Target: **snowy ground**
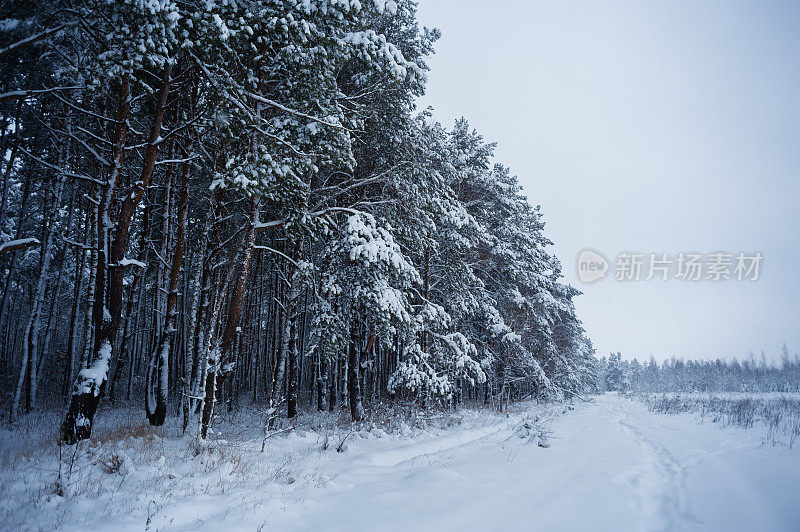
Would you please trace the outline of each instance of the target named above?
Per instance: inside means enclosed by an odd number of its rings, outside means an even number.
[[[76,456],[61,457],[62,471],[72,463],[71,479],[63,481],[63,497],[55,494],[59,455],[33,431],[15,435],[1,431],[0,528],[163,530],[363,530],[800,530],[800,450],[762,444],[761,432],[698,423],[696,416],[653,414],[642,403],[609,394],[574,407],[521,405],[509,416],[470,411],[456,415],[393,421],[385,425],[367,424],[347,437],[342,453],[336,449],[349,431],[346,424],[308,416],[303,429],[270,438],[263,454],[258,431],[234,428],[254,424],[244,418],[234,422],[211,448],[197,447],[190,438],[170,437],[170,427],[155,433],[139,424],[98,430],[99,443],[84,447]],[[111,474],[106,465],[116,455],[122,464]],[[132,429],[137,438],[126,437]]]

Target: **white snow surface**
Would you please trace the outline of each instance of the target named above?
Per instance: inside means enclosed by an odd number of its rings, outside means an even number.
[[[175,425],[153,430],[140,421],[123,423],[119,412],[102,412],[96,423],[96,441],[79,447],[62,497],[54,493],[59,459],[53,436],[33,429],[58,420],[41,414],[27,428],[23,419],[17,431],[0,430],[0,529],[133,530],[545,530],[800,530],[800,449],[767,445],[760,430],[725,428],[713,423],[699,424],[697,416],[651,414],[641,402],[610,394],[570,405],[517,404],[508,416],[481,409],[363,424],[352,432],[346,420],[333,421],[331,415],[306,414],[296,430],[271,436],[262,454],[258,418],[242,416],[220,425],[212,443],[199,446],[192,437],[177,437]],[[66,470],[73,455],[64,447],[61,462]],[[105,465],[115,455],[120,466],[110,473]],[[336,449],[347,434],[343,452]]]

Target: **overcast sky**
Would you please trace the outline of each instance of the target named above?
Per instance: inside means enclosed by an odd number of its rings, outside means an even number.
[[[749,350],[776,359],[784,341],[795,354],[800,348],[800,2],[716,1],[607,2],[468,0],[420,0],[419,17],[423,24],[443,30],[431,63],[427,96],[419,103],[434,107],[436,118],[449,126],[462,115],[489,140],[498,142],[497,159],[517,174],[531,203],[541,204],[550,237],[568,280],[585,293],[575,300],[580,316],[600,355],[619,350],[627,357],[746,357]],[[655,252],[762,252],[759,281],[615,281],[613,268],[617,254],[624,251]],[[585,247],[600,250],[611,262],[610,277],[587,286],[577,279],[576,259]]]

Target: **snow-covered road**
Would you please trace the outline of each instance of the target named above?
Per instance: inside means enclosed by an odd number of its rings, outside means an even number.
[[[721,428],[711,423],[699,424],[689,416],[668,416],[650,413],[642,403],[608,394],[577,405],[575,410],[557,417],[551,424],[550,448],[542,448],[514,435],[515,418],[484,427],[458,429],[443,438],[386,449],[375,445],[345,461],[327,486],[310,489],[298,503],[271,512],[266,527],[275,530],[766,530],[800,530],[800,451],[762,445],[756,432]]]
[[[112,438],[81,448],[73,468],[67,455],[61,469],[72,468],[64,497],[52,493],[60,457],[45,443],[9,432],[0,433],[0,448],[6,447],[0,474],[0,530],[168,530],[172,531],[333,530],[416,530],[559,530],[626,531],[631,530],[800,531],[800,449],[762,444],[762,429],[723,428],[688,414],[674,416],[652,413],[640,402],[612,394],[569,405],[515,404],[509,417],[484,409],[371,422],[350,429],[348,421],[335,422],[329,414],[307,413],[294,432],[275,434],[262,453],[258,418],[244,418],[219,425],[213,442],[199,448],[191,437],[170,436],[168,427],[157,436]],[[124,457],[120,471],[110,474],[97,460],[114,455]],[[119,433],[120,420],[107,415],[106,425]],[[542,427],[550,434],[542,448]],[[336,452],[345,434],[346,450]]]

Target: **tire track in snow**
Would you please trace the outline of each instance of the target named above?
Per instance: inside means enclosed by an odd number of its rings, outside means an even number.
[[[433,438],[429,440],[413,443],[389,450],[376,452],[369,452],[359,456],[356,460],[362,460],[370,465],[385,467],[394,467],[418,458],[453,450],[489,437],[513,426],[517,417],[505,419],[498,423],[485,426],[466,429],[449,436]]]
[[[639,494],[644,509],[652,521],[645,524],[648,530],[676,530],[696,527],[700,523],[691,513],[685,486],[687,472],[685,467],[674,457],[664,445],[649,437],[636,426],[622,418],[624,411],[618,410],[622,416],[616,422],[624,432],[638,443],[645,454],[650,470],[636,473],[630,477],[629,483]]]

